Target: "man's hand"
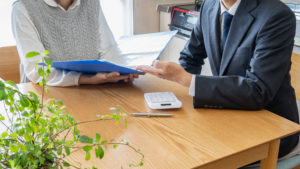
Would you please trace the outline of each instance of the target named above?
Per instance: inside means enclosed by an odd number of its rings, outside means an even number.
[[[118,72],[113,72],[109,73],[98,73],[95,75],[86,75],[84,74],[80,76],[79,80],[79,84],[99,84],[111,82],[118,82],[122,80],[124,80],[124,82],[132,81],[135,79],[133,78],[138,78],[138,74],[120,75],[120,73]]]
[[[137,70],[145,71],[143,72],[149,73],[158,77],[161,78],[173,81],[179,83],[184,86],[189,87],[192,79],[192,75],[187,72],[179,65],[175,63],[171,62],[167,62],[155,61],[153,67],[149,66],[139,66],[138,65]]]

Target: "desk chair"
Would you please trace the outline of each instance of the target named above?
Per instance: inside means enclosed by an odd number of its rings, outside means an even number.
[[[20,83],[20,61],[19,56],[17,51],[16,46],[12,46],[8,47],[1,47],[0,50],[0,78],[4,79],[5,80],[10,80],[15,82],[16,83]]]

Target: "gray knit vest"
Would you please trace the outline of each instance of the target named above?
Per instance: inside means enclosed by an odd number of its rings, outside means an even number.
[[[100,20],[99,16],[100,4],[99,0],[81,0],[80,5],[71,10],[64,11],[58,7],[53,7],[48,5],[42,0],[21,0],[27,10],[29,15],[35,26],[38,32],[45,49],[49,50],[52,53],[48,56],[54,61],[83,60],[91,60],[100,58],[100,35],[99,24]]]

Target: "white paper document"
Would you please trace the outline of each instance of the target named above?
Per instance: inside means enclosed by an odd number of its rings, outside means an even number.
[[[177,31],[170,31],[168,32],[164,32],[154,33],[124,37],[119,40],[118,45],[109,51],[106,55],[101,58],[102,61],[107,61],[117,65],[130,68],[134,68],[140,65],[152,65],[153,61],[159,58],[174,36],[176,35]]]

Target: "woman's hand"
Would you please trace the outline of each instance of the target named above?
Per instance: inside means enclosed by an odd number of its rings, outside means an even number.
[[[94,75],[90,75],[82,74],[79,79],[79,84],[99,84],[111,82],[118,82],[122,80],[124,80],[124,82],[132,81],[135,79],[133,78],[138,78],[138,74],[134,74],[122,75],[121,76],[119,72],[113,72],[109,73],[98,73]]]
[[[184,86],[189,87],[192,79],[192,75],[184,70],[180,65],[172,62],[166,62],[156,61],[153,63],[153,67],[149,66],[139,66],[138,65],[137,70],[145,71],[143,72],[149,73],[158,77],[161,78],[176,82]]]

